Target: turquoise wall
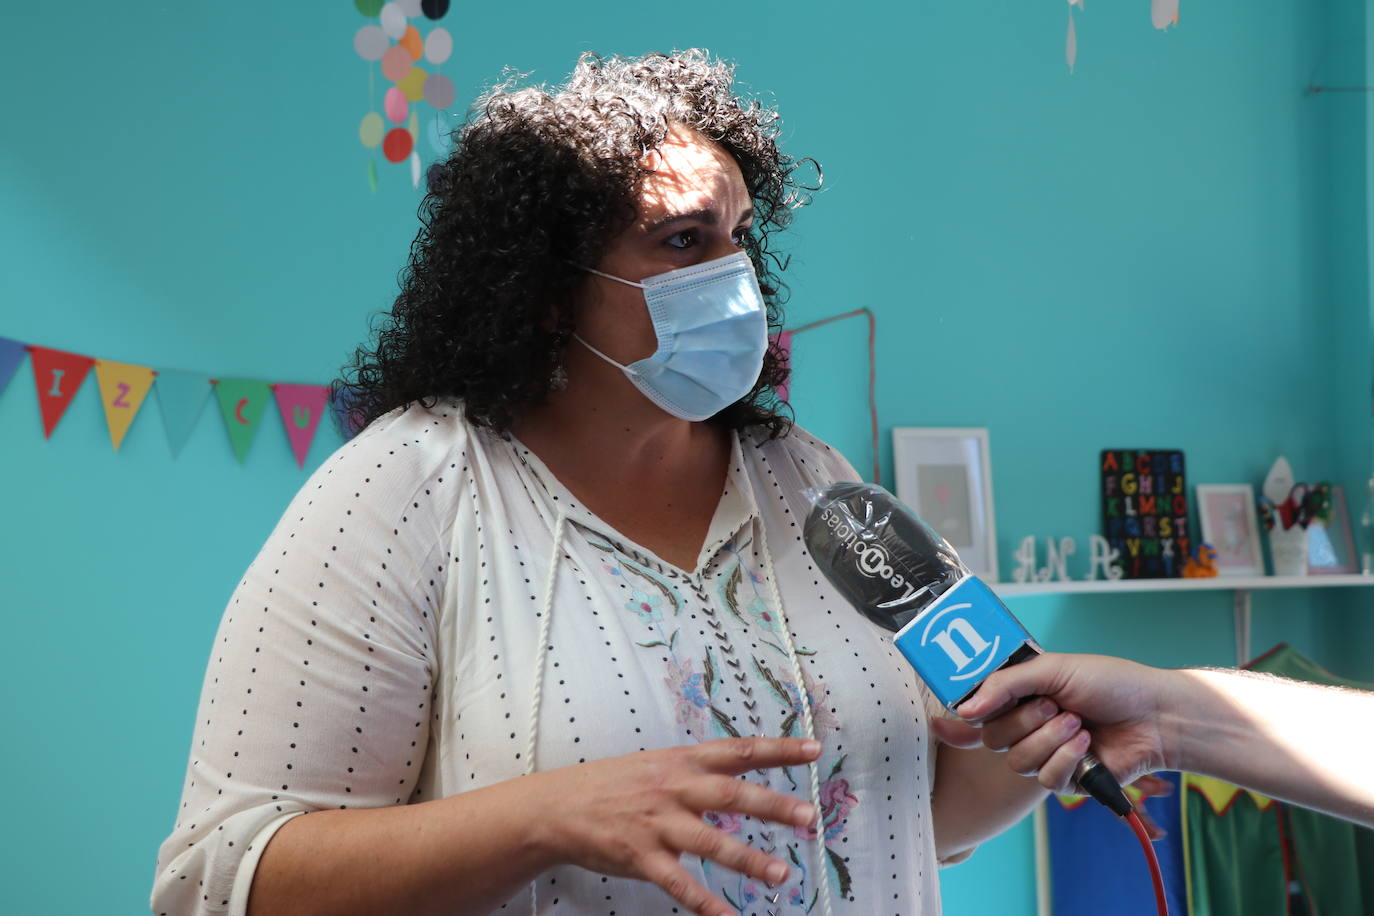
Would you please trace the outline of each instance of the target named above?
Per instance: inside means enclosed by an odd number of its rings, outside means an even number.
[[[739,61],[742,81],[773,96],[787,118],[786,148],[824,163],[827,185],[792,236],[793,325],[864,305],[876,310],[884,474],[890,474],[892,425],[989,427],[1002,558],[1024,534],[1085,536],[1096,528],[1095,453],[1107,445],[1185,448],[1193,482],[1258,481],[1278,450],[1304,475],[1333,477],[1360,491],[1370,464],[1369,108],[1364,94],[1304,95],[1306,84],[1365,85],[1371,20],[1360,0],[1184,3],[1181,27],[1164,35],[1150,28],[1147,1],[1094,5],[1078,16],[1079,72],[1064,70],[1065,4],[1003,2],[829,6],[806,0],[739,4],[705,0],[690,9],[628,3],[455,5],[446,22],[456,37],[449,73],[466,99],[509,65],[556,81],[582,49],[629,52],[699,45]],[[370,194],[356,126],[368,107],[368,69],[350,46],[361,18],[342,0],[326,5],[8,4],[0,14],[8,123],[0,153],[0,335],[118,360],[281,381],[326,382],[392,296],[415,227],[417,195],[401,169],[382,162],[380,191]],[[1,547],[7,643],[0,779],[8,789],[7,830],[0,833],[0,911],[29,913],[144,913],[157,845],[173,823],[205,660],[224,602],[294,491],[340,440],[326,428],[299,472],[274,414],[241,467],[211,406],[179,459],[170,458],[155,407],[148,404],[115,454],[90,379],[50,441],[43,440],[27,364],[0,398]],[[1019,599],[1015,608],[1050,647],[1115,653],[1162,665],[1232,663],[1230,597],[1222,594]],[[851,321],[797,339],[797,418],[868,468],[863,325]],[[1340,671],[1369,677],[1374,618],[1365,592],[1257,595],[1254,646],[1286,640]],[[944,874],[948,913],[1033,913],[1031,841],[1023,825]]]

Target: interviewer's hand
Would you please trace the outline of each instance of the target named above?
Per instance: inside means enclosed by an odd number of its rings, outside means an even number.
[[[1073,792],[1072,770],[1090,747],[1124,787],[1153,770],[1170,767],[1161,718],[1161,699],[1168,688],[1167,672],[1113,657],[1048,653],[993,673],[957,711],[966,720],[983,723],[980,730],[965,729],[960,723],[945,721],[936,726],[937,735],[950,743],[965,744],[976,735],[987,748],[1006,752],[1009,766],[1027,776],[1034,772],[1043,786],[1057,792]],[[1018,706],[1024,697],[1041,697]]]
[[[546,807],[541,839],[554,859],[605,874],[652,881],[692,913],[734,915],[736,910],[704,887],[678,862],[682,853],[698,856],[769,884],[780,884],[790,871],[786,863],[748,845],[703,820],[705,812],[733,812],[792,826],[813,825],[818,814],[812,804],[737,778],[752,770],[809,763],[819,757],[820,744],[791,738],[738,738],[636,753],[538,773],[541,803]]]

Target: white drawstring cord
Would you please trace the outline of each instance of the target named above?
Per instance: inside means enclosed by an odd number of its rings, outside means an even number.
[[[758,523],[758,538],[763,554],[770,591],[777,611],[786,650],[801,701],[806,736],[812,740],[817,740],[809,696],[778,585],[776,572],[768,545],[763,519],[760,516]],[[817,863],[824,916],[832,916],[831,887],[824,836],[824,816],[820,796],[819,759],[808,765],[812,801],[817,813]]]
[[[551,628],[551,618],[562,542],[567,518],[561,508],[558,512],[553,532],[553,542],[544,593],[544,600],[540,617],[539,638],[536,655],[524,773],[527,777],[534,772],[536,744],[545,665],[548,653]],[[531,914],[537,913],[537,892],[538,876],[530,884]]]

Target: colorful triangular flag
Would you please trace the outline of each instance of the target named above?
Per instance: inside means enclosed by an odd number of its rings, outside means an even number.
[[[364,426],[362,413],[354,408],[359,397],[354,389],[343,387],[331,399],[331,409],[335,416],[336,423],[341,434],[346,440],[352,438],[358,434]]]
[[[214,384],[215,390],[234,451],[240,463],[244,461],[261,421],[264,410],[271,396],[270,385],[262,381],[247,379],[221,379]]]
[[[789,397],[791,366],[790,366],[793,332],[789,331],[781,331],[777,334],[772,336],[772,340],[776,347],[788,372],[788,378],[774,390],[781,401],[788,401]]]
[[[308,452],[321,418],[325,411],[325,405],[329,392],[329,386],[302,384],[278,384],[272,386],[287,435],[299,465],[303,469]]]
[[[130,425],[137,414],[154,380],[155,372],[149,367],[97,359],[94,366],[113,447],[117,452]]]
[[[27,347],[22,342],[0,336],[0,392],[2,392],[17,370],[27,351]]]
[[[155,389],[170,449],[174,457],[179,454],[190,435],[206,400],[211,392],[210,377],[203,374],[171,369],[159,369],[157,373],[157,383]]]
[[[30,352],[40,409],[44,426],[45,438],[49,438],[87,375],[94,361],[90,356],[36,346],[31,346]]]

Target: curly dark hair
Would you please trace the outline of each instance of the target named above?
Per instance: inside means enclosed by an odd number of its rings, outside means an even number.
[[[429,407],[440,396],[460,398],[469,421],[504,432],[523,408],[546,400],[554,367],[573,330],[573,294],[586,275],[569,263],[597,264],[611,240],[632,224],[644,176],[643,154],[660,146],[674,123],[694,129],[729,152],[739,166],[755,210],[754,224],[744,240],[765,297],[770,331],[780,329],[786,288],[776,275],[787,263],[768,248],[770,234],[789,225],[792,213],[817,187],[798,182],[797,171],[807,162],[784,155],[776,144],[780,118],[775,110],[733,93],[734,66],[692,50],[634,58],[582,55],[564,87],[518,88],[508,81],[480,97],[456,132],[452,152],[429,169],[427,192],[419,208],[421,223],[393,308],[376,329],[375,347],[360,346],[331,389],[355,431],[388,411],[417,401]],[[783,355],[770,344],[759,379],[750,393],[711,419],[728,428],[762,427],[774,438],[790,429],[790,408],[775,392],[789,374]]]

